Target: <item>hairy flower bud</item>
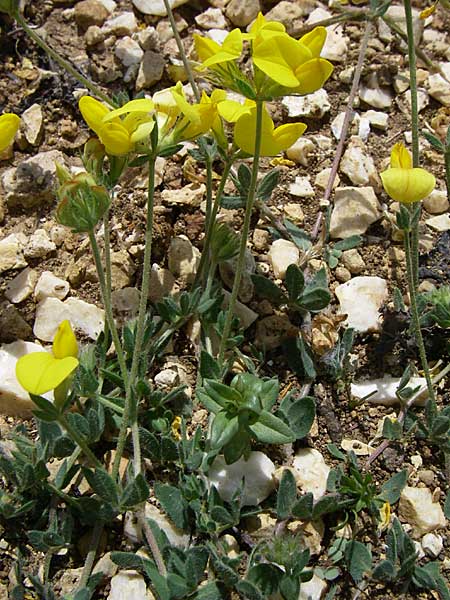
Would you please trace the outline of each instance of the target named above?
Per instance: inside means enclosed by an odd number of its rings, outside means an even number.
[[[110,197],[107,190],[104,186],[97,185],[92,176],[87,173],[80,173],[71,179],[64,182],[58,190],[58,195],[60,202],[57,208],[57,218],[58,222],[71,228],[75,232],[88,232],[92,230],[103,216],[108,209],[110,204]]]

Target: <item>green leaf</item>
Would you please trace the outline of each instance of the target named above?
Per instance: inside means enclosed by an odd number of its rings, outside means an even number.
[[[239,430],[239,421],[237,416],[230,417],[228,413],[224,411],[219,411],[215,416],[211,425],[210,442],[212,450],[219,450],[229,442],[236,435]]]
[[[323,496],[315,503],[313,507],[312,518],[315,520],[325,514],[335,512],[339,510],[338,495],[330,495]]]
[[[267,411],[263,410],[260,414],[256,423],[249,426],[249,428],[260,442],[271,444],[285,444],[295,441],[295,433],[282,420]]]
[[[276,510],[278,519],[285,520],[291,515],[291,510],[297,499],[297,490],[296,481],[292,473],[289,469],[285,469],[282,475],[277,494],[277,503]]]
[[[341,251],[343,251],[354,248],[361,244],[363,240],[362,236],[358,235],[353,235],[339,241],[334,244],[334,249]]]
[[[235,589],[239,592],[239,594],[243,597],[249,600],[265,600],[265,597],[251,581],[247,580],[241,580],[236,583]]]
[[[189,530],[188,508],[188,504],[179,489],[173,486],[156,482],[154,488],[155,494],[165,511],[176,526],[181,529],[185,530]]]
[[[403,430],[402,424],[398,420],[394,420],[394,421],[389,418],[385,418],[383,422],[383,426],[382,433],[383,437],[390,440],[397,440],[401,439]]]
[[[390,582],[396,580],[397,571],[394,565],[390,559],[386,559],[379,562],[376,566],[373,571],[373,578],[378,580]]]
[[[46,422],[50,422],[55,421],[59,418],[59,412],[57,408],[51,402],[39,395],[30,394],[30,397],[33,402],[40,410],[38,411],[34,411],[34,414],[40,419]]]
[[[444,513],[446,518],[449,519],[450,519],[450,492],[448,493],[447,494],[446,499],[444,505]]]
[[[301,250],[306,251],[308,250],[313,246],[308,235],[305,231],[299,228],[287,219],[285,219],[283,223],[288,232],[291,236],[294,242],[299,248]]]
[[[205,379],[203,383],[203,391],[207,394],[207,400],[202,393],[201,402],[212,412],[218,412],[218,410],[225,408],[230,404],[238,406],[241,400],[241,396],[239,392],[226,385],[216,381],[208,379]]]
[[[433,147],[438,151],[442,153],[446,152],[445,151],[445,147],[444,145],[437,137],[426,130],[422,130],[422,134],[423,136],[431,145]]]
[[[317,288],[310,291],[305,291],[301,297],[298,301],[298,303],[302,308],[311,312],[317,312],[325,308],[329,304],[331,300],[331,296],[330,292],[326,289]]]
[[[369,546],[354,540],[350,540],[347,544],[345,550],[345,557],[347,566],[352,577],[356,584],[363,580],[364,575],[370,572],[372,567],[372,554]]]
[[[113,479],[106,470],[98,468],[93,471],[83,466],[82,470],[83,474],[94,492],[103,500],[116,506],[118,505],[118,489],[116,484]]]
[[[313,397],[307,396],[301,398],[295,399],[295,394],[288,394],[283,400],[280,406],[279,412],[281,412],[284,419],[294,433],[297,439],[302,439],[308,434],[314,421],[316,411],[315,410],[315,400]]]
[[[314,500],[313,495],[310,491],[297,500],[292,507],[291,511],[293,516],[298,519],[307,520],[311,519],[313,511],[313,506]]]
[[[124,510],[128,510],[145,501],[149,498],[149,487],[142,474],[138,474],[135,479],[130,482],[125,488],[120,499],[120,505]]]
[[[397,502],[403,489],[406,484],[408,477],[408,472],[406,468],[391,477],[388,481],[383,484],[379,497],[390,504]]]
[[[314,361],[312,356],[312,352],[304,341],[301,335],[299,337],[286,339],[282,344],[285,355],[289,365],[298,376],[310,380],[314,380],[316,376],[316,371]]]
[[[254,583],[259,590],[261,590],[265,597],[269,597],[277,591],[280,580],[283,576],[283,572],[276,565],[268,563],[261,563],[251,567],[248,573],[248,580]]]
[[[296,301],[300,297],[304,289],[305,282],[303,273],[296,264],[292,264],[287,267],[285,281],[285,285],[288,291],[290,301]]]
[[[259,199],[265,202],[269,201],[273,191],[278,184],[280,172],[279,169],[271,169],[263,178],[259,184],[257,189],[256,196]]]
[[[342,451],[338,449],[336,445],[332,443],[328,444],[327,445],[327,449],[333,457],[339,459],[337,460],[346,461],[346,456]]]
[[[266,277],[259,275],[251,275],[252,281],[255,287],[255,290],[258,295],[271,301],[277,304],[283,304],[288,302],[288,298],[278,286],[272,281]]]

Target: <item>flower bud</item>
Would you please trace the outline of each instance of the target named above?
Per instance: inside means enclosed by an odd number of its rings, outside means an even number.
[[[58,195],[60,202],[57,208],[57,218],[58,222],[71,228],[75,232],[88,232],[93,230],[96,225],[108,209],[110,204],[110,197],[107,190],[104,186],[97,185],[92,176],[87,173],[79,173],[79,174],[62,184],[58,191]]]

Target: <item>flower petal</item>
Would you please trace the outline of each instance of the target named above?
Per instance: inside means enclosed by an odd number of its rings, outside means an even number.
[[[28,392],[36,395],[40,395],[54,389],[64,381],[78,366],[78,360],[72,356],[61,359],[56,358],[47,352],[43,351],[28,354],[21,357],[16,364],[16,377],[22,387]]]
[[[325,27],[320,26],[315,28],[300,38],[299,42],[305,46],[310,50],[313,57],[319,57],[327,36],[327,32]]]
[[[60,324],[54,338],[52,349],[53,354],[56,359],[62,359],[69,356],[77,358],[78,356],[78,344],[70,323],[68,320],[63,320]]]
[[[10,146],[13,141],[16,134],[20,125],[20,118],[16,115],[12,113],[6,113],[0,116],[0,152],[1,152]]]
[[[232,123],[237,121],[242,115],[246,114],[250,114],[252,106],[256,106],[254,102],[250,104],[242,104],[239,102],[231,100],[224,100],[218,104],[218,111],[220,115],[227,121]]]
[[[130,139],[130,136],[128,131],[122,124],[113,122],[104,123],[98,134],[100,139],[104,145],[107,153],[114,156],[121,156],[129,153],[133,149],[133,145]]]
[[[385,191],[393,200],[407,204],[417,202],[422,200],[429,195],[435,186],[435,179],[432,174],[421,168],[414,168],[410,169],[404,168],[390,168],[380,174]]]
[[[412,164],[412,159],[411,155],[404,145],[400,142],[394,145],[391,152],[390,163],[391,168],[396,168],[411,169],[413,165]]]
[[[282,125],[278,127],[273,131],[274,146],[275,148],[275,142],[278,147],[277,154],[284,151],[293,145],[302,134],[303,134],[307,127],[307,125],[298,121],[297,123],[291,123]]]
[[[294,70],[300,65],[312,58],[310,50],[293,38],[286,34],[281,33],[268,38],[256,39],[253,45],[252,53],[253,63],[270,78],[279,84],[286,87],[296,87],[299,83]]]
[[[211,55],[210,57],[203,61],[203,67],[209,67],[238,59],[241,55],[243,46],[242,35],[241,31],[236,28],[229,33],[220,47],[219,45],[220,50]]]
[[[79,101],[79,109],[87,125],[98,135],[98,131],[101,127],[103,123],[103,118],[111,111],[106,105],[92,97],[88,96],[83,96]]]
[[[298,80],[299,84],[294,91],[299,94],[309,94],[320,89],[330,76],[333,70],[333,65],[327,60],[320,58],[314,58],[299,66],[296,70],[295,74]]]
[[[154,108],[154,104],[152,100],[145,98],[140,98],[128,102],[121,107],[117,109],[111,111],[103,117],[103,122],[107,122],[112,120],[122,115],[135,112],[141,112],[147,114],[153,112]]]
[[[152,131],[154,127],[155,123],[152,118],[152,121],[142,123],[138,125],[130,137],[130,141],[133,143],[139,142],[148,137]]]

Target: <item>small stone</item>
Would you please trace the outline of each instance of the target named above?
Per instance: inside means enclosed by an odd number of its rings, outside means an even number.
[[[173,238],[171,241],[168,254],[168,266],[173,275],[180,278],[185,283],[192,283],[195,277],[200,260],[200,253],[198,249],[192,245],[190,241],[186,236],[182,235]]]
[[[232,0],[227,4],[226,11],[226,17],[237,27],[245,27],[251,23],[257,16],[261,8],[259,0]]]
[[[441,214],[445,212],[449,209],[449,202],[447,192],[443,190],[433,190],[429,196],[425,198],[423,202],[423,206],[426,211],[431,214]]]
[[[137,22],[134,13],[131,11],[127,12],[124,12],[121,14],[106,21],[103,26],[103,31],[109,35],[115,35],[116,37],[131,36],[137,29]]]
[[[167,389],[171,389],[178,385],[180,381],[178,373],[174,370],[170,369],[164,369],[155,375],[154,380],[155,384],[158,388]]]
[[[21,118],[21,129],[27,141],[30,145],[39,145],[42,137],[43,129],[43,117],[41,105],[35,103],[22,113]]]
[[[383,378],[359,382],[351,383],[351,394],[356,398],[366,398],[367,403],[388,406],[392,406],[400,403],[396,393],[400,384],[400,379],[386,375]],[[426,382],[425,378],[419,377],[412,377],[409,382],[409,386],[413,388],[417,387],[422,388],[422,392],[418,397],[414,404],[418,406],[423,406],[427,396],[426,386]]]
[[[442,104],[443,106],[450,107],[450,62],[445,63],[441,62],[439,65],[444,73],[445,73],[446,79],[438,73],[430,74],[428,81],[428,91],[431,96]]]
[[[314,143],[308,138],[300,137],[291,147],[286,150],[286,154],[287,158],[295,162],[304,166],[308,166],[309,155],[315,151],[316,147]]]
[[[321,189],[325,190],[328,184],[332,169],[331,168],[326,168],[317,173],[314,184]],[[340,183],[340,178],[338,174],[336,174],[333,184],[332,189],[336,189]]]
[[[434,530],[446,527],[446,520],[442,509],[439,502],[434,502],[432,492],[427,488],[417,488],[406,486],[401,493],[398,510],[398,513],[401,520],[408,523],[412,526],[412,533],[413,537],[417,538],[425,534],[433,532]]]
[[[321,498],[326,492],[326,485],[328,476],[331,468],[326,464],[323,456],[318,450],[311,448],[303,448],[298,450],[294,458],[293,466],[297,473],[296,478],[299,486],[304,493],[312,492],[315,500]]]
[[[25,320],[17,308],[12,304],[5,302],[0,307],[0,340],[7,342],[11,342],[17,339],[24,339],[30,337],[32,332],[30,325]]]
[[[350,272],[347,268],[339,266],[335,269],[334,275],[335,273],[335,277],[339,282],[344,283],[350,280],[351,278],[351,274]]]
[[[341,137],[344,124],[345,116],[346,112],[341,112],[331,121],[331,130],[335,138],[339,141]],[[361,120],[359,114],[356,112],[352,111],[351,116],[349,122],[349,127],[348,131],[353,134],[357,134],[359,129],[360,121]]]
[[[386,12],[386,16],[393,20],[402,32],[406,35],[407,31],[405,12],[403,6],[398,6],[390,5]],[[418,44],[421,39],[424,26],[424,20],[420,16],[420,11],[414,8],[412,10],[412,18],[414,35],[415,43]],[[387,39],[389,43],[392,39]]]
[[[11,269],[20,269],[27,266],[27,263],[23,255],[23,240],[22,236],[13,233],[1,240],[0,241],[0,274]]]
[[[299,225],[304,222],[304,213],[301,207],[298,203],[288,203],[283,206],[283,210],[287,217],[295,224]]]
[[[15,373],[16,364],[18,359],[22,356],[34,352],[45,352],[44,348],[38,344],[21,340],[17,340],[9,344],[5,344],[0,347],[0,413],[4,415],[30,417],[34,406],[28,394],[22,387],[17,380]],[[50,399],[46,393],[45,398]]]
[[[67,281],[57,277],[50,271],[44,271],[39,278],[34,291],[35,300],[40,301],[45,298],[52,297],[62,300],[66,297],[70,289],[69,283]]]
[[[133,4],[138,11],[144,14],[158,16],[162,17],[167,16],[167,14],[163,0],[133,0]],[[174,9],[186,3],[189,0],[169,0],[170,7]]]
[[[341,442],[341,448],[347,452],[352,451],[358,456],[367,456],[371,454],[373,449],[367,444],[358,440],[348,439],[344,438]]]
[[[357,249],[353,248],[342,252],[341,260],[344,266],[349,270],[351,274],[356,275],[360,274],[365,268],[365,263]]]
[[[331,108],[327,92],[322,88],[315,92],[302,96],[285,96],[282,101],[283,106],[287,109],[289,117],[305,117],[319,119],[329,112]]]
[[[43,258],[56,249],[56,244],[50,240],[50,238],[46,230],[42,229],[37,229],[30,237],[27,245],[24,249],[24,254],[26,259],[30,259]]]
[[[250,301],[254,293],[254,285],[251,276],[256,271],[256,264],[252,254],[248,249],[245,251],[244,270],[242,274],[239,288],[238,297],[241,302],[246,303]],[[221,262],[219,266],[219,272],[222,280],[229,289],[232,289],[235,277],[237,262],[237,258],[233,258],[233,259]]]
[[[128,67],[132,65],[136,65],[140,63],[144,55],[144,52],[137,41],[133,40],[131,37],[127,36],[118,40],[115,47],[115,54],[117,58],[121,61],[124,66]]]
[[[136,90],[139,91],[146,89],[152,86],[156,83],[161,80],[164,71],[165,63],[165,59],[161,54],[148,49],[144,54],[139,70],[136,81]]]
[[[258,314],[254,311],[238,300],[235,304],[234,309],[234,315],[239,318],[241,327],[245,330],[258,319]],[[227,290],[223,290],[224,300],[222,306],[223,309],[227,309],[231,295]]]
[[[132,318],[137,315],[139,307],[140,291],[134,287],[126,287],[121,289],[112,291],[111,298],[114,311],[120,316],[121,320]]]
[[[160,40],[157,32],[155,27],[150,26],[139,31],[134,34],[134,39],[136,39],[143,50],[155,50],[158,48]]]
[[[153,303],[160,302],[164,297],[173,296],[179,291],[179,287],[176,283],[175,277],[173,275],[168,269],[160,268],[157,264],[153,264],[151,269],[150,280],[149,298]]]
[[[417,98],[418,112],[420,112],[429,105],[429,96],[426,90],[422,88],[417,88]],[[405,99],[406,109],[406,113],[410,114],[412,109],[411,98],[411,91],[409,90],[405,92],[403,98]],[[402,105],[400,102],[400,106],[402,109]]]
[[[21,302],[31,295],[35,287],[38,276],[37,272],[34,269],[26,268],[13,279],[8,284],[5,291],[5,297],[14,304],[17,304]]]
[[[310,182],[309,176],[297,176],[294,182],[289,185],[289,193],[295,196],[300,197],[309,198],[314,197],[315,194]]]
[[[244,481],[244,487],[241,502],[242,506],[253,505],[257,505],[268,497],[275,488],[275,465],[264,453],[257,451],[251,451],[247,461],[242,458],[230,465],[226,464],[223,456],[217,456],[214,460],[208,472],[207,477],[209,484],[214,486],[223,500],[230,502],[234,494],[240,487],[243,479]]]
[[[92,25],[86,31],[84,37],[85,42],[87,47],[91,47],[103,42],[105,38],[105,34],[102,29],[98,26]]]
[[[286,338],[295,336],[298,334],[298,330],[290,321],[287,315],[278,315],[270,315],[259,320],[256,327],[255,344],[258,348],[262,348],[268,350],[272,350],[280,346],[281,344]]]
[[[392,93],[388,88],[382,87],[379,85],[376,73],[372,73],[366,85],[360,85],[359,94],[359,98],[368,105],[381,109],[388,108],[392,105]]]
[[[237,540],[233,536],[229,534],[224,534],[220,539],[221,542],[225,544],[227,556],[230,558],[236,558],[239,554],[240,549]]]
[[[340,238],[344,239],[351,236],[365,233],[369,227],[382,216],[381,207],[372,187],[341,187],[336,189],[335,193],[334,206],[331,217],[330,226],[330,234],[333,239]]]
[[[205,11],[196,16],[195,19],[196,23],[202,28],[208,30],[212,28],[221,29],[225,29],[227,24],[225,19],[220,8],[216,8],[210,7]]]
[[[288,240],[280,239],[273,242],[268,253],[268,257],[270,261],[276,278],[279,279],[284,279],[287,269],[290,264],[299,264],[300,255],[298,247],[292,242]]]
[[[118,570],[118,566],[112,561],[111,556],[111,552],[108,552],[98,560],[94,567],[92,571],[92,575],[95,575],[101,573],[103,574],[104,579],[111,579],[116,574]]]
[[[172,545],[182,548],[187,548],[191,537],[183,531],[174,526],[167,516],[156,507],[148,502],[145,505],[145,518],[155,521],[165,534]],[[134,544],[142,543],[143,539],[142,529],[136,521],[134,514],[130,512],[125,513],[124,528],[124,535]]]
[[[102,26],[110,14],[103,4],[97,0],[82,0],[75,5],[74,13],[74,17],[77,24],[81,29],[85,30],[90,26]]]
[[[260,251],[264,251],[267,249],[270,239],[270,233],[266,230],[255,228],[253,235],[253,243],[256,250]]]
[[[418,471],[417,475],[420,481],[424,483],[429,486],[433,485],[434,481],[435,478],[434,473],[431,469],[422,469]]]
[[[112,290],[118,290],[130,286],[132,283],[133,276],[136,270],[136,267],[127,250],[123,249],[116,252],[111,252],[111,270]]]
[[[443,549],[443,540],[442,536],[437,534],[432,533],[428,533],[423,536],[421,541],[421,545],[425,553],[433,558],[437,558]]]
[[[201,184],[195,183],[191,183],[179,189],[164,189],[161,193],[161,198],[164,204],[171,206],[180,205],[190,206],[196,208],[200,207],[206,192],[206,187],[202,182]]]
[[[41,340],[51,342],[53,339],[59,325],[63,320],[68,319],[74,329],[78,329],[92,339],[96,339],[103,329],[104,323],[104,311],[93,305],[76,298],[71,297],[63,302],[56,298],[46,298],[39,303],[36,309],[36,314],[33,332],[36,337]]]
[[[144,577],[134,570],[124,570],[118,572],[111,580],[111,588],[107,598],[107,600],[123,600],[126,598],[131,598],[134,600],[148,600],[147,594],[147,590]]]
[[[348,282],[337,286],[335,292],[340,304],[340,313],[347,315],[346,323],[348,327],[353,327],[358,333],[379,331],[381,327],[381,320],[380,309],[387,299],[388,295],[387,284],[385,279],[378,277],[360,276],[352,279]]]
[[[360,116],[368,119],[371,127],[377,129],[384,131],[388,128],[389,115],[387,113],[379,111],[369,110],[364,113]]]
[[[323,598],[328,586],[326,582],[318,577],[315,573],[314,573],[312,579],[306,582],[302,582],[300,588],[300,592],[298,600],[320,600]]]
[[[425,220],[426,225],[437,231],[442,232],[450,230],[450,215],[447,213],[443,213],[445,214],[437,215]]]
[[[310,10],[306,9],[303,4],[295,3],[285,0],[280,0],[270,11],[265,14],[265,18],[269,21],[275,21],[280,22],[285,26],[287,34],[292,35],[297,27],[297,22],[311,10],[312,4],[310,6]]]
[[[378,172],[373,160],[365,151],[365,147],[361,139],[353,135],[341,160],[340,167],[341,172],[345,174],[353,184],[358,186],[371,185],[378,185]]]
[[[332,25],[327,27],[326,26],[327,35],[325,43],[320,53],[320,56],[334,62],[345,62],[347,51],[348,38],[343,35],[343,28],[339,25]],[[305,24],[312,24],[332,17],[332,14],[320,6],[311,12]]]

